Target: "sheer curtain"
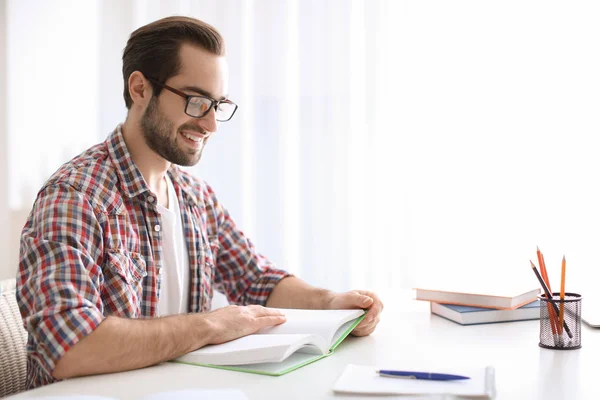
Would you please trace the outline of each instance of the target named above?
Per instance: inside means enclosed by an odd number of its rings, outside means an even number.
[[[233,121],[222,124],[193,173],[207,180],[260,250],[278,264],[314,284],[340,290],[363,287],[381,290],[485,280],[504,285],[518,281],[536,285],[528,266],[538,244],[547,255],[551,278],[558,278],[559,257],[566,253],[573,284],[599,278],[594,250],[600,238],[600,193],[595,186],[600,159],[596,157],[600,84],[598,47],[600,9],[593,1],[566,5],[537,1],[482,2],[335,0],[104,1],[98,2],[7,0],[9,203],[10,210],[28,210],[38,187],[62,162],[104,137],[124,116],[120,56],[130,31],[148,22],[172,14],[192,15],[215,25],[227,40],[230,69],[230,95],[241,106]],[[32,110],[32,93],[53,99]]]

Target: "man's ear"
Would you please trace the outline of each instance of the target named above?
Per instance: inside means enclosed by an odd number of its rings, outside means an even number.
[[[128,88],[133,104],[141,107],[146,108],[152,96],[153,92],[152,88],[149,82],[140,71],[135,71],[130,74],[128,81]]]

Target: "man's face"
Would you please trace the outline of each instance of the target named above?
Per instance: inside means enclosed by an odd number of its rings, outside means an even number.
[[[169,162],[183,166],[192,166],[198,163],[201,157],[203,149],[211,134],[217,130],[218,124],[215,118],[215,112],[212,108],[208,114],[201,118],[195,118],[188,116],[185,112],[186,103],[185,99],[170,91],[163,89],[158,97],[153,96],[141,118],[141,126],[144,138],[148,146],[156,153]],[[216,100],[226,98],[228,71],[224,57],[217,56],[197,47],[187,44],[183,44],[180,49],[181,68],[177,75],[168,79],[165,84],[189,95],[204,95]]]

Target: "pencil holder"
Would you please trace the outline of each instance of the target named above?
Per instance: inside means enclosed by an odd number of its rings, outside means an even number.
[[[543,294],[538,295],[540,302],[540,339],[539,346],[547,349],[564,350],[578,349],[581,348],[581,306],[582,296],[575,293],[565,293],[564,300],[560,300],[560,293],[554,292],[550,300]],[[561,313],[563,318],[561,323]]]

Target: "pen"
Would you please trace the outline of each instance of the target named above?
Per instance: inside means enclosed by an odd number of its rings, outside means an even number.
[[[427,372],[406,371],[386,370],[377,370],[376,372],[382,377],[388,377],[410,379],[432,380],[441,381],[456,380],[460,380],[471,379],[465,376],[448,374]]]
[[[558,317],[559,313],[559,309],[555,303],[552,299],[553,297],[544,281],[537,270],[534,264],[530,261],[531,266],[541,286],[545,293],[547,301],[550,303],[555,313],[555,317]],[[571,340],[573,336],[565,320],[562,325],[567,334]]]

